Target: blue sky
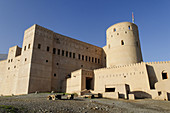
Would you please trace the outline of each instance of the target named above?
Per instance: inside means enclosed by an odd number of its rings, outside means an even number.
[[[116,23],[120,22],[127,21],[131,22],[131,13],[134,12],[135,20],[135,24],[138,24],[140,38],[143,57],[144,61],[163,61],[170,60],[170,0],[0,0],[0,54],[6,53],[7,55],[9,47],[17,45],[21,47],[23,39],[24,31],[26,29],[34,24],[37,24],[52,30],[58,33],[80,40],[101,47],[105,46],[106,41],[105,32],[108,27]]]

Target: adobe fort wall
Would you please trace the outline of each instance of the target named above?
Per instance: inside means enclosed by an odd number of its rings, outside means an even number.
[[[95,92],[99,92],[103,93],[107,87],[115,87],[115,84],[126,84],[130,86],[130,89],[131,91],[148,90],[150,89],[149,85],[149,81],[148,77],[147,70],[145,63],[136,63],[138,64],[134,64],[122,66],[118,66],[107,68],[105,68],[94,70],[95,79],[94,84],[95,82]]]

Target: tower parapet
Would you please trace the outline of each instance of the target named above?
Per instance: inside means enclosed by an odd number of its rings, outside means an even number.
[[[106,52],[107,56],[107,67],[115,66],[120,65],[126,65],[135,63],[139,63],[139,62],[143,61],[142,56],[140,44],[138,29],[137,25],[133,24],[135,23],[126,22],[123,22],[113,25],[107,29],[106,33],[107,43],[107,48]]]

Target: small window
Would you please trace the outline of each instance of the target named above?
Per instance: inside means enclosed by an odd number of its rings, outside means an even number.
[[[113,35],[110,36],[113,37]]]
[[[119,33],[116,34],[119,35]]]
[[[8,67],[8,70],[10,70],[10,67]]]
[[[83,67],[83,65],[80,66]]]
[[[114,33],[116,30],[116,28],[114,28],[113,31]]]
[[[91,61],[91,57],[89,57],[89,63]]]
[[[10,59],[9,58],[8,63],[10,63]]]
[[[82,60],[84,60],[84,55],[82,55]]]
[[[27,58],[25,58],[25,61],[27,61]]]
[[[81,56],[81,55],[79,53],[78,58],[79,60]]]
[[[26,49],[26,45],[24,48],[24,52]]]
[[[73,53],[73,58],[75,58],[75,53]]]
[[[125,31],[125,34],[127,34],[127,31]]]
[[[59,63],[56,63],[56,65],[59,65]]]
[[[13,60],[14,59],[11,59],[11,63]]]
[[[160,96],[162,94],[161,91],[158,91],[158,96]]]
[[[87,62],[88,58],[86,55],[86,60]]]
[[[56,73],[54,73],[54,77],[56,77]]]
[[[162,73],[162,77],[163,81],[164,79],[168,79],[168,75],[166,71],[163,71]]]
[[[41,44],[38,44],[38,49],[41,49]]]
[[[64,50],[62,50],[62,56],[64,56]]]
[[[95,63],[97,63],[97,58],[95,58]]]
[[[16,66],[13,67],[16,68]]]
[[[50,49],[48,45],[47,47],[47,51],[51,50]]]
[[[105,92],[115,92],[115,88],[105,88]]]
[[[28,46],[28,49],[30,49],[30,43]]]
[[[128,27],[129,31],[131,28],[129,25]]]
[[[45,61],[48,62],[48,60]]]
[[[92,62],[94,62],[94,58],[92,56]]]
[[[66,51],[66,57],[68,57],[68,51]]]
[[[53,54],[56,54],[56,48],[53,48]]]
[[[100,64],[100,59],[98,59],[98,64]]]
[[[69,52],[69,56],[71,59],[72,55],[72,52]]]
[[[121,45],[124,45],[124,41],[122,39],[121,41]]]
[[[60,55],[60,49],[58,49],[58,55]]]

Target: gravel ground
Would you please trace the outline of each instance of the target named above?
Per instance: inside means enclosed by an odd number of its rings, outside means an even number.
[[[46,97],[50,94],[45,93],[42,93],[38,94],[31,94],[19,96],[13,96],[9,97],[1,96],[0,99],[0,113],[12,112],[21,113],[26,113],[24,112],[33,113],[79,113],[107,113],[149,113],[170,113],[170,101],[162,101],[143,99],[145,100],[133,100],[135,101],[125,100],[101,99],[90,99],[78,98],[78,97],[73,100],[57,100],[53,101],[51,100],[47,100]]]

